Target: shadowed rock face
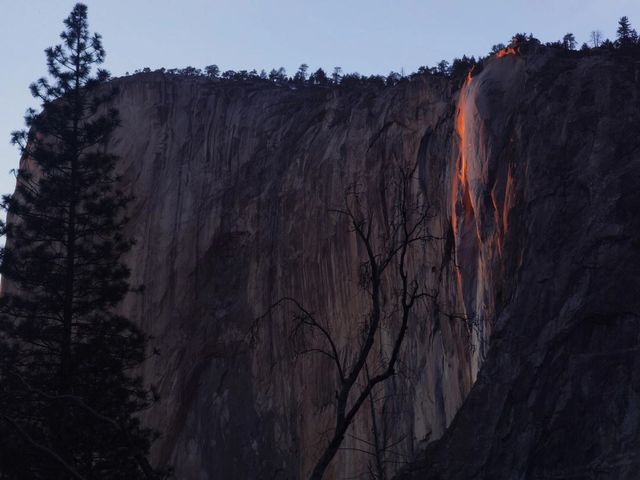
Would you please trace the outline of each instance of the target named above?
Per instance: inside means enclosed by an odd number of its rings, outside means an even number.
[[[175,465],[178,478],[303,478],[320,455],[335,421],[333,410],[337,377],[332,362],[320,355],[292,356],[293,309],[287,304],[252,325],[281,296],[294,296],[328,326],[342,349],[352,352],[369,307],[358,282],[358,268],[365,254],[344,219],[328,211],[343,206],[345,188],[358,181],[367,207],[374,213],[374,233],[377,237],[392,199],[386,197],[385,182],[399,167],[419,166],[412,190],[428,192],[432,211],[430,230],[437,238],[411,257],[411,267],[438,297],[438,306],[443,312],[465,314],[452,239],[450,190],[455,168],[455,138],[451,135],[456,106],[445,80],[419,80],[390,89],[358,91],[312,88],[295,91],[279,87],[221,85],[201,79],[166,77],[152,74],[117,80],[120,91],[116,101],[124,125],[111,140],[125,181],[136,197],[130,209],[130,233],[138,242],[127,260],[132,269],[132,284],[145,284],[144,294],[129,297],[122,309],[155,337],[154,344],[162,353],[145,364],[145,378],[155,386],[162,399],[145,418],[163,433],[154,451],[155,459]],[[442,435],[470,389],[480,361],[464,322],[434,314],[433,306],[420,306],[411,322],[398,376],[374,392],[380,442],[391,446],[384,462],[390,475],[430,441]],[[326,478],[345,478],[366,473],[371,460],[372,416],[369,404],[357,418]],[[394,327],[393,316],[376,349],[387,352]],[[385,284],[387,308],[391,309],[394,285]]]
[[[411,268],[438,297],[435,305],[420,306],[412,318],[398,374],[376,392],[374,407],[380,441],[392,446],[384,457],[388,477],[402,468],[401,478],[455,479],[636,478],[640,431],[639,363],[640,261],[640,157],[638,91],[631,68],[624,61],[595,57],[581,59],[508,55],[491,60],[459,90],[439,79],[419,79],[384,90],[300,89],[211,83],[205,80],[145,74],[114,81],[121,90],[115,101],[124,123],[111,140],[126,187],[135,195],[128,232],[138,241],[127,259],[134,285],[144,284],[144,293],[128,297],[121,309],[154,336],[153,346],[161,352],[145,364],[144,375],[162,397],[144,419],[163,433],[153,452],[156,462],[173,464],[178,478],[305,478],[320,454],[332,425],[336,371],[322,355],[292,356],[293,309],[286,307],[262,316],[279,297],[293,296],[326,323],[342,350],[357,344],[360,326],[367,311],[367,300],[358,284],[358,269],[364,253],[344,220],[327,210],[343,206],[345,188],[358,181],[379,233],[389,208],[384,181],[399,167],[418,166],[412,194],[424,193],[433,212],[429,227],[436,239],[411,256]],[[326,478],[351,478],[368,472],[373,434],[372,411],[361,410]],[[393,329],[393,318],[378,343],[384,352]],[[383,285],[391,309],[393,284]]]
[[[495,294],[495,316],[489,350],[478,379],[447,433],[398,478],[408,479],[549,479],[554,478],[607,479],[638,478],[640,440],[640,317],[640,236],[640,156],[638,87],[631,62],[600,58],[575,60],[534,57],[526,59],[506,58],[488,67],[466,86],[466,111],[476,115],[473,137],[482,147],[469,157],[477,172],[469,182],[475,205],[482,205],[482,194],[489,194],[491,172],[506,169],[513,195],[505,222],[501,281],[488,281],[493,288],[502,283],[502,294]],[[491,221],[491,208],[474,211],[479,224]]]

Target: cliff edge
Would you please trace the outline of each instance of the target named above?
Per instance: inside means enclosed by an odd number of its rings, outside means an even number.
[[[364,253],[346,223],[330,211],[343,206],[345,190],[356,183],[362,189],[364,204],[381,230],[390,207],[384,186],[395,170],[416,168],[413,189],[428,200],[431,241],[411,257],[411,268],[437,296],[437,302],[414,310],[397,373],[358,415],[326,477],[334,480],[368,475],[374,461],[381,463],[385,475],[404,479],[635,478],[640,448],[640,216],[640,120],[638,70],[633,62],[612,55],[520,54],[512,50],[483,62],[461,86],[439,77],[416,77],[389,88],[288,87],[146,73],[112,81],[120,89],[113,106],[121,112],[122,124],[109,143],[117,156],[124,190],[134,195],[127,234],[137,241],[126,260],[132,272],[131,285],[144,285],[143,294],[129,294],[121,309],[153,336],[154,355],[144,364],[144,378],[161,397],[143,419],[162,433],[153,451],[154,461],[175,466],[177,478],[305,478],[322,451],[334,422],[335,370],[323,355],[292,355],[293,311],[269,309],[281,297],[294,297],[325,322],[342,350],[357,344],[367,304],[359,276]],[[378,341],[381,356],[390,334],[383,332]],[[392,299],[395,286],[387,283],[382,288]]]
[[[484,222],[503,224],[504,290],[497,296],[489,349],[477,380],[450,428],[441,440],[431,445],[419,460],[397,477],[404,479],[549,479],[553,478],[628,479],[637,477],[640,441],[639,404],[640,265],[639,230],[640,142],[637,135],[640,119],[637,72],[630,60],[603,57],[576,59],[530,57],[519,74],[516,65],[504,73],[490,67],[471,81],[465,94],[472,105],[463,107],[464,115],[475,115],[469,172],[473,203]],[[507,189],[513,191],[509,216],[491,220],[491,202],[486,180],[506,169]],[[480,239],[493,229],[478,228]]]

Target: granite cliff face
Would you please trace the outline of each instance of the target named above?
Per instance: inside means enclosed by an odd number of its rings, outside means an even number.
[[[414,193],[424,193],[433,212],[428,228],[436,238],[411,258],[413,268],[438,295],[437,308],[421,307],[412,319],[398,374],[378,391],[373,408],[361,411],[342,450],[334,460],[327,478],[349,478],[368,473],[374,417],[386,445],[385,468],[388,477],[402,469],[401,478],[632,478],[640,445],[638,354],[640,298],[639,193],[640,176],[638,86],[629,63],[603,56],[580,58],[544,55],[494,57],[458,88],[442,78],[416,79],[384,90],[307,88],[299,90],[261,85],[211,83],[205,79],[143,74],[115,81],[120,90],[115,102],[124,123],[111,141],[126,186],[134,195],[129,232],[138,242],[128,258],[134,284],[145,284],[144,293],[130,296],[121,308],[152,334],[159,354],[146,363],[144,374],[163,399],[145,417],[163,433],[154,450],[155,460],[175,465],[177,478],[305,478],[320,453],[332,424],[335,373],[327,359],[317,355],[291,356],[292,311],[285,308],[263,315],[281,296],[293,296],[326,322],[342,348],[356,341],[366,302],[357,279],[363,254],[345,222],[328,211],[342,205],[345,188],[358,181],[379,226],[388,209],[383,182],[397,167],[418,165]]]
[[[146,364],[145,378],[155,386],[162,399],[146,418],[164,434],[153,453],[158,460],[175,465],[178,478],[301,478],[308,474],[321,452],[332,424],[336,373],[331,363],[320,355],[291,355],[290,338],[295,325],[292,308],[282,308],[261,319],[254,339],[255,323],[279,297],[292,296],[327,324],[342,349],[359,340],[360,325],[368,307],[357,279],[363,254],[346,222],[328,210],[343,207],[345,189],[354,182],[361,184],[379,229],[387,210],[381,185],[400,166],[419,165],[414,190],[433,191],[430,232],[442,239],[431,242],[411,262],[431,288],[440,290],[438,306],[445,312],[464,312],[451,229],[451,197],[440,192],[449,191],[456,166],[451,153],[456,141],[448,132],[456,113],[450,87],[445,80],[419,80],[394,89],[358,91],[312,88],[297,91],[273,86],[221,85],[202,79],[184,79],[151,74],[120,80],[116,105],[124,123],[111,142],[121,158],[121,170],[136,199],[131,208],[130,234],[138,241],[128,260],[133,272],[132,283],[145,285],[144,294],[130,297],[123,309],[155,337],[160,354]],[[391,446],[385,467],[390,475],[431,440],[442,435],[471,387],[478,365],[478,352],[464,322],[437,317],[425,308],[416,311],[402,357],[402,374],[376,391],[375,409],[384,443]],[[369,406],[362,411],[328,473],[329,478],[346,478],[368,472],[372,419]],[[442,156],[442,169],[426,168],[436,155]],[[385,285],[390,299],[394,285]]]
[[[640,154],[638,96],[638,73],[630,61],[609,58],[557,59],[540,56],[493,64],[465,86],[462,110],[467,144],[468,181],[479,244],[493,243],[502,260],[477,287],[487,293],[492,331],[486,358],[475,384],[449,430],[398,478],[408,479],[543,479],[560,478],[609,479],[636,478],[639,465],[640,429],[639,337],[640,285],[639,268]],[[493,201],[505,194],[509,206],[502,212],[493,208]]]

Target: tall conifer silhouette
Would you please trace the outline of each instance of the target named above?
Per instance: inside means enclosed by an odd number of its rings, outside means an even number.
[[[8,241],[2,253],[3,292],[0,307],[0,478],[15,479],[103,478],[118,479],[159,478],[146,459],[154,434],[141,426],[136,414],[149,405],[150,398],[139,377],[133,373],[144,359],[146,337],[130,320],[114,312],[116,306],[130,290],[128,281],[129,271],[120,259],[133,243],[123,235],[126,206],[130,199],[119,190],[115,167],[116,157],[108,152],[108,139],[119,123],[117,111],[109,107],[113,90],[106,82],[109,73],[96,67],[102,63],[105,55],[99,35],[89,33],[86,5],[77,3],[63,25],[62,44],[46,49],[49,79],[42,78],[30,86],[33,96],[42,102],[42,111],[28,110],[26,117],[27,130],[12,133],[13,141],[23,153],[14,194],[3,197],[2,207],[8,212],[8,223],[3,226]]]

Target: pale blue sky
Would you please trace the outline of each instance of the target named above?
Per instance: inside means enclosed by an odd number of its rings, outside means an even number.
[[[199,68],[216,62],[222,69],[268,69],[282,65],[291,73],[304,61],[313,69],[340,66],[347,72],[387,74],[390,70],[412,72],[422,65],[434,65],[440,60],[464,55],[484,55],[494,43],[505,42],[516,32],[531,32],[543,41],[558,40],[567,32],[573,32],[580,43],[587,40],[590,30],[598,29],[612,39],[619,16],[628,15],[634,25],[640,25],[640,0],[632,0],[268,0],[87,0],[91,29],[102,34],[107,55],[105,66],[116,76],[146,66],[153,68],[194,66]],[[0,78],[0,194],[13,190],[13,178],[6,172],[17,166],[18,154],[8,141],[10,131],[22,127],[24,109],[35,104],[28,93],[28,84],[45,73],[44,48],[58,42],[63,20],[76,2],[66,0],[0,0],[0,40],[2,67]]]

